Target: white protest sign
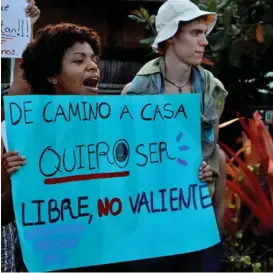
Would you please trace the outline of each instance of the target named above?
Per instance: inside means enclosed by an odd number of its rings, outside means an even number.
[[[23,52],[27,45],[30,41],[31,37],[31,22],[30,17],[27,17],[25,10],[27,4],[26,0],[2,0],[1,7],[1,46],[2,44],[1,53],[1,58],[21,58]]]

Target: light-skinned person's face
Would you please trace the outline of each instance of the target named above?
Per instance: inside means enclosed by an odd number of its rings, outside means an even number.
[[[184,62],[189,65],[197,65],[201,64],[205,49],[208,44],[207,38],[206,37],[206,33],[208,29],[205,20],[197,20],[181,26],[178,32],[173,38],[169,40],[170,50],[173,50],[178,59]]]
[[[98,91],[98,84],[100,73],[97,64],[97,59],[92,48],[88,43],[84,42],[85,43],[75,43],[71,48],[67,49],[64,55],[62,62],[62,68],[60,74],[55,77],[57,84],[55,85],[57,94],[70,94],[74,95],[78,94],[85,95],[96,95]]]

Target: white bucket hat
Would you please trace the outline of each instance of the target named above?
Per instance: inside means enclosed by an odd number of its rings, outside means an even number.
[[[179,23],[181,20],[186,22],[197,18],[202,16],[209,15],[213,18],[207,22],[208,28],[207,35],[210,33],[215,25],[217,18],[217,14],[213,12],[208,12],[200,10],[195,4],[188,0],[167,0],[159,9],[155,20],[155,24],[157,32],[157,35],[152,46],[153,49],[156,50],[158,49],[158,45],[159,43],[168,39],[174,36],[178,29]]]

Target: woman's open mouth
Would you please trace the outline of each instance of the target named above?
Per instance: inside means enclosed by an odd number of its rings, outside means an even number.
[[[83,82],[83,84],[84,88],[85,88],[90,91],[93,92],[97,93],[98,91],[98,82],[99,78],[93,77],[92,77],[85,79]]]

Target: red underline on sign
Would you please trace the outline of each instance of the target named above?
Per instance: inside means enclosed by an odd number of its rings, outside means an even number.
[[[115,178],[121,177],[125,177],[129,176],[130,172],[128,171],[125,171],[123,172],[102,173],[88,174],[83,175],[79,175],[63,177],[53,178],[48,178],[44,180],[44,184],[49,185],[59,184],[63,183],[76,182],[98,179]]]

